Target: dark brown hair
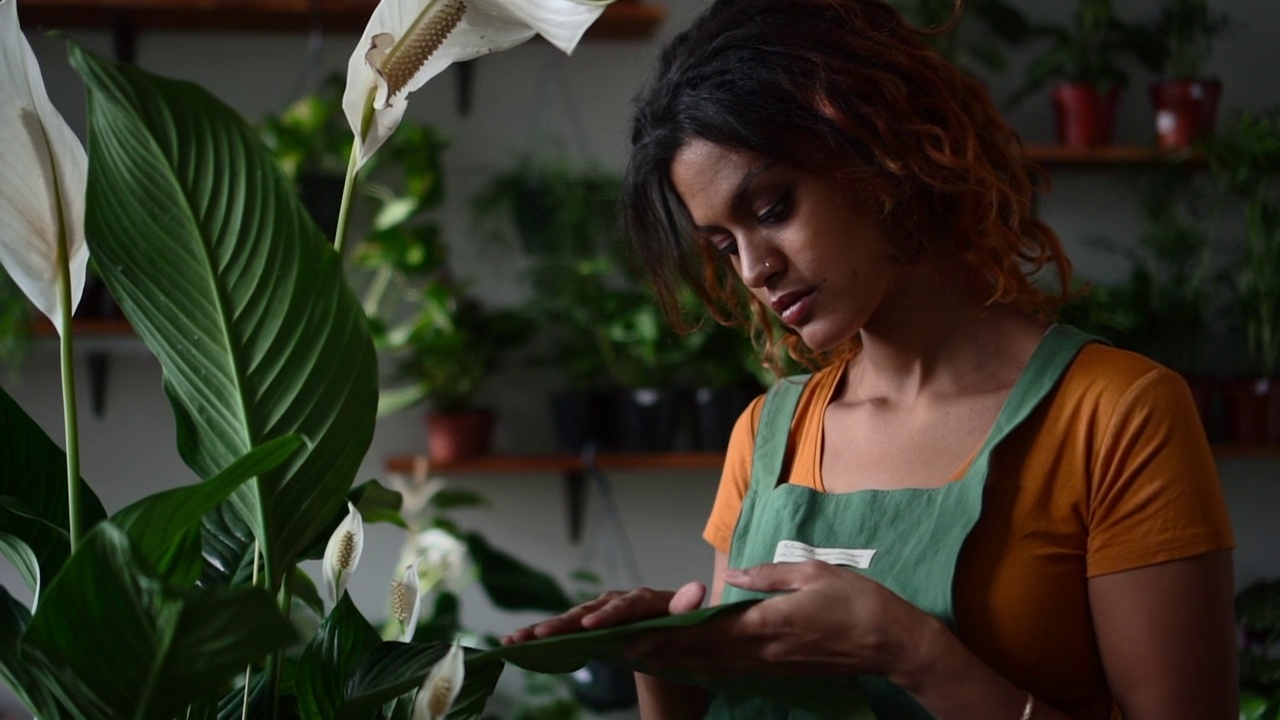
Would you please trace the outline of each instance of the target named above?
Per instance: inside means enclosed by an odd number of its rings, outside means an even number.
[[[745,293],[733,269],[713,259],[705,243],[693,242],[689,217],[672,185],[669,168],[678,150],[693,137],[779,161],[807,172],[855,179],[882,201],[897,256],[906,263],[919,256],[930,238],[948,238],[995,303],[1006,303],[1046,316],[1066,296],[1072,270],[1055,233],[1032,212],[1036,178],[1047,186],[1045,174],[1026,159],[1020,138],[1001,118],[985,89],[931,49],[895,9],[880,0],[718,0],[663,50],[654,76],[638,97],[631,134],[632,150],[623,186],[623,210],[633,252],[648,271],[667,316],[679,327],[685,326],[677,300],[681,284],[691,288],[718,321],[752,327],[770,359],[783,349],[812,365],[829,359],[811,355],[793,334],[781,338],[768,322],[768,309]],[[1057,292],[1045,292],[1032,278],[1047,266],[1056,271]],[[856,341],[837,354],[856,352]]]

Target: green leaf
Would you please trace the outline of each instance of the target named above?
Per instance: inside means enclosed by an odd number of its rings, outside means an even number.
[[[430,670],[449,649],[450,643],[436,643],[428,645],[384,642],[368,652],[352,673],[345,702],[336,716],[342,720],[364,718],[384,704],[420,687]],[[481,651],[465,648],[465,672],[463,686],[448,716],[449,720],[473,720],[481,717],[487,700],[493,693],[504,666],[502,662],[484,656]]]
[[[373,435],[377,396],[377,366],[363,311],[344,279],[341,264],[250,127],[233,110],[196,85],[160,78],[129,66],[115,66],[73,45],[69,57],[87,85],[90,165],[86,222],[93,252],[113,297],[162,365],[165,389],[175,413],[180,455],[201,478],[209,479],[259,444],[296,432],[313,444],[234,494],[232,505],[255,532],[273,588],[342,503]]]
[[[444,488],[433,494],[430,499],[430,504],[439,510],[444,511],[470,507],[486,507],[490,504],[487,498],[478,492],[451,488]]]
[[[6,588],[0,585],[0,677],[14,692],[30,711],[49,720],[64,716],[62,708],[54,698],[52,688],[48,686],[20,655],[19,638],[30,622],[31,614],[24,605],[9,594]]]
[[[496,606],[506,610],[532,610],[554,613],[559,613],[573,606],[573,602],[551,576],[530,567],[508,554],[493,547],[479,533],[468,533],[463,538],[478,568],[481,585]]]
[[[69,553],[66,455],[4,390],[0,388],[0,498],[9,498],[0,505],[19,512],[4,512],[4,531],[27,545],[39,563],[41,580],[46,586],[60,570]],[[81,480],[81,521],[86,531],[107,516],[102,504],[85,482]]]
[[[357,609],[347,593],[342,598],[322,624],[318,632],[301,655],[295,678],[295,688],[302,717],[306,720],[328,720],[334,717],[342,703],[349,674],[366,653],[381,642],[379,634]]]
[[[15,567],[35,596],[34,606],[38,605],[40,582],[40,570],[37,558],[27,543],[8,533],[0,531],[0,551]]]
[[[127,535],[111,523],[102,523],[90,534],[49,587],[21,642],[23,654],[34,667],[55,677],[76,713],[86,718],[169,719],[195,701],[225,685],[251,663],[282,646],[292,638],[292,629],[276,609],[272,597],[257,587],[195,593],[171,591],[143,574],[133,559]]]
[[[407,524],[400,512],[403,505],[401,493],[387,488],[375,480],[370,480],[354,489],[349,496],[362,516],[364,523],[388,523],[407,529]]]
[[[314,581],[308,573],[300,568],[295,567],[291,576],[290,591],[293,599],[303,603],[320,617],[324,617],[324,602]]]
[[[228,501],[205,515],[202,520],[202,553],[204,561],[199,585],[206,587],[240,586],[252,584],[255,543],[251,528],[235,511]]]
[[[183,586],[191,585],[199,578],[201,569],[201,524],[203,516],[217,508],[230,494],[248,480],[279,466],[304,445],[301,437],[290,435],[264,444],[251,451],[213,478],[200,484],[172,489],[144,498],[114,515],[112,520],[128,534],[136,554],[146,562],[163,578],[173,584]]]
[[[863,695],[858,685],[847,680],[818,676],[794,677],[771,676],[751,677],[697,677],[663,668],[646,668],[626,656],[625,649],[632,642],[652,631],[670,631],[705,623],[742,611],[759,600],[748,600],[700,609],[693,612],[667,616],[612,628],[558,636],[495,648],[482,654],[483,658],[495,658],[533,672],[556,674],[573,672],[592,659],[652,674],[686,684],[697,685],[738,697],[754,696],[761,697],[792,707],[808,710],[823,717],[847,716],[850,708],[863,703]]]

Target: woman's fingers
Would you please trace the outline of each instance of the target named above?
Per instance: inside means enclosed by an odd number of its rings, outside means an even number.
[[[503,638],[503,644],[528,641],[537,638],[579,631],[583,630],[582,618],[599,608],[607,604],[624,593],[617,591],[609,591],[594,599],[573,608],[562,614],[520,629]]]
[[[646,588],[637,588],[614,598],[609,602],[593,610],[582,618],[582,626],[588,630],[620,625],[669,614],[668,606],[674,593],[668,591],[659,591]]]
[[[679,614],[699,609],[706,597],[706,586],[699,582],[689,582],[678,589],[671,598],[668,608],[670,614]]]

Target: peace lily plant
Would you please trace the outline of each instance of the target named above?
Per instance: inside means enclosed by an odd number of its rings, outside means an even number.
[[[67,435],[61,448],[5,393],[0,390],[0,551],[18,570],[35,599],[29,606],[0,586],[0,675],[36,717],[46,720],[154,719],[479,717],[503,667],[502,651],[469,649],[447,642],[411,642],[421,602],[417,560],[404,566],[397,640],[384,640],[351,600],[366,522],[399,521],[400,496],[374,482],[352,486],[373,434],[378,391],[376,358],[363,311],[345,279],[340,253],[329,246],[252,130],[235,112],[199,87],[111,63],[70,43],[69,58],[87,89],[87,153],[46,95],[37,62],[18,25],[16,0],[0,2],[0,264],[61,333]],[[77,450],[70,325],[91,249],[104,280],[138,335],[160,362],[175,421],[178,451],[200,482],[152,495],[110,515],[81,476]],[[570,51],[605,4],[572,0],[383,0],[352,57],[347,92],[355,136],[351,164],[353,171],[386,140],[402,116],[407,95],[450,63],[508,47],[539,34]],[[472,536],[464,538],[486,590],[504,597],[509,608],[561,611],[567,598],[515,603],[521,585],[553,582]],[[320,559],[328,603],[298,563]],[[313,633],[300,633],[308,613],[319,619]]]

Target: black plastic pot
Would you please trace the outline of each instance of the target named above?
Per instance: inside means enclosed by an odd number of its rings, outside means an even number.
[[[758,388],[745,386],[733,386],[724,388],[702,387],[698,388],[693,392],[694,408],[694,449],[711,452],[722,451],[727,448],[732,430],[738,418],[751,402],[762,391]]]
[[[625,668],[595,660],[591,660],[583,667],[571,674],[571,679],[574,696],[589,709],[596,713],[633,707],[638,702],[633,672]]]
[[[611,399],[609,394],[596,390],[565,390],[554,394],[551,401],[557,447],[561,452],[575,454],[581,452],[588,443],[595,443],[597,448],[608,449],[612,446]]]
[[[668,388],[632,388],[619,391],[616,396],[615,417],[616,421],[615,448],[619,452],[648,453],[669,452],[674,450],[684,404],[683,397],[678,391]]]

